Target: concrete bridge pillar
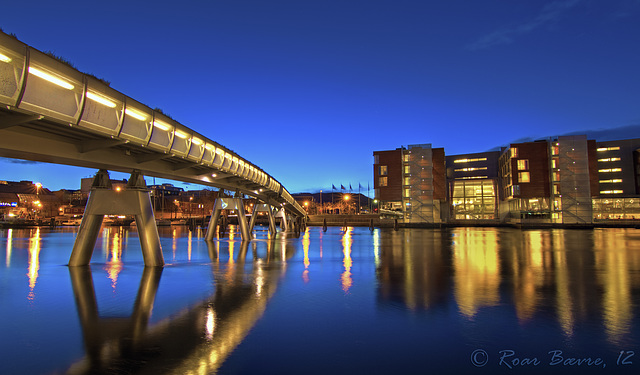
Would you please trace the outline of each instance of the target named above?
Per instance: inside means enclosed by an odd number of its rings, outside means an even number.
[[[281,208],[276,214],[275,216],[279,218],[281,218],[281,228],[284,232],[288,232],[294,230],[295,223],[294,223],[291,215],[287,213],[285,209]]]
[[[267,212],[269,223],[269,232],[273,238],[275,236],[277,231],[275,219],[271,205],[267,204],[256,204],[252,213],[251,220],[250,218],[249,228],[250,232],[252,232],[259,212]]]
[[[143,175],[138,171],[133,171],[124,191],[113,191],[107,170],[100,170],[95,176],[78,234],[75,241],[68,266],[81,266],[89,264],[102,223],[104,215],[133,215],[135,218],[143,255],[145,266],[164,266],[164,261],[149,192],[144,181]]]
[[[219,196],[214,203],[214,205],[210,220],[205,237],[207,241],[212,241],[218,225],[218,221],[222,210],[236,210],[238,219],[238,225],[240,226],[242,241],[250,241],[252,237],[246,218],[243,201],[238,192],[234,198]]]

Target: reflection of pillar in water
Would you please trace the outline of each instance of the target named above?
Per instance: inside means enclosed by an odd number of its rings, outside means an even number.
[[[94,369],[101,366],[106,360],[104,352],[116,357],[122,354],[121,351],[132,350],[139,344],[146,329],[152,311],[155,298],[163,269],[159,267],[145,267],[141,279],[132,314],[128,319],[100,318],[97,303],[91,270],[89,266],[69,267],[69,270],[78,313],[82,329],[90,368]]]

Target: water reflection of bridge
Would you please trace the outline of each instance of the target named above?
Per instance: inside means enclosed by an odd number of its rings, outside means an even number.
[[[241,242],[236,256],[231,246],[228,264],[220,263],[220,242],[208,242],[209,255],[212,261],[212,272],[222,278],[225,282],[216,283],[215,292],[207,299],[151,326],[148,324],[163,270],[159,267],[144,267],[132,315],[124,318],[100,318],[90,267],[70,267],[69,270],[85,342],[86,356],[71,366],[67,372],[75,374],[94,373],[117,373],[122,370],[139,373],[172,373],[181,374],[190,372],[209,373],[216,370],[235,347],[240,343],[264,312],[268,301],[275,291],[278,281],[286,266],[286,260],[293,256],[294,247],[289,247],[284,239],[263,241]],[[246,260],[250,247],[253,253],[252,269],[248,272]],[[267,253],[261,259],[258,255],[258,245],[266,245]]]

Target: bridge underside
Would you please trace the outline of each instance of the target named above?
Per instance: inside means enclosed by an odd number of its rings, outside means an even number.
[[[16,113],[15,109],[9,110],[5,107],[0,107],[0,156],[10,158],[107,170],[129,173],[136,169],[146,176],[175,180],[241,192],[275,206],[285,203],[275,192],[264,189],[261,185],[205,165],[192,162],[182,157],[161,153],[132,143],[90,133],[76,126],[62,126],[58,123],[36,115]]]

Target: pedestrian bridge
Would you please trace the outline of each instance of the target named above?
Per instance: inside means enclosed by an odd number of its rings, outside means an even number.
[[[279,182],[259,167],[231,150],[167,116],[159,109],[153,109],[115,90],[102,80],[79,71],[65,63],[19,41],[13,37],[0,32],[0,156],[4,157],[132,173],[132,189],[145,190],[144,181],[141,176],[157,177],[214,187],[235,192],[237,197],[245,195],[257,198],[268,206],[280,210],[285,216],[304,217],[305,211]],[[101,207],[92,212],[99,215],[99,220],[82,224],[99,228],[103,215],[109,210],[103,193]],[[136,195],[122,201],[120,206],[145,205],[144,196]],[[149,225],[147,216],[142,226],[136,217],[139,229]],[[220,201],[219,209],[228,207],[229,201]],[[95,186],[103,190],[110,187],[104,184]],[[134,214],[144,212],[145,207],[135,210]],[[216,124],[210,124],[211,132],[215,131]],[[116,199],[111,195],[106,199]]]

